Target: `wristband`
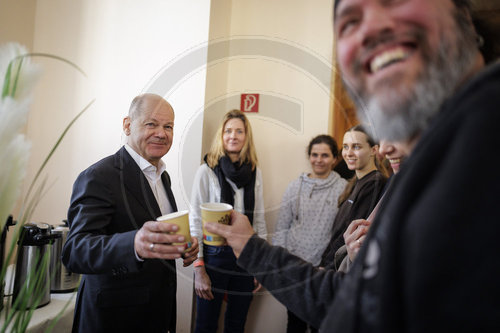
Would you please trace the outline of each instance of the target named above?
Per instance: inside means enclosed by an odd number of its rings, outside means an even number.
[[[203,259],[199,259],[195,261],[193,265],[194,267],[198,267],[203,266],[205,265]]]

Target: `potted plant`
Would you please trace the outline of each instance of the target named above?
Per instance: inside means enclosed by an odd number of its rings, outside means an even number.
[[[40,72],[39,67],[31,63],[30,59],[34,57],[45,57],[66,63],[85,75],[79,67],[65,59],[51,54],[28,53],[26,49],[18,44],[11,43],[4,45],[0,45],[0,80],[1,86],[0,109],[0,158],[2,165],[0,172],[0,232],[3,231],[11,213],[21,194],[22,183],[25,179],[27,163],[31,144],[22,132],[26,124],[35,83]],[[0,313],[4,322],[0,327],[0,332],[24,332],[37,306],[44,287],[39,282],[48,267],[49,262],[48,257],[38,258],[42,264],[35,270],[30,273],[30,277],[23,286],[15,305],[11,307],[8,301]],[[10,244],[5,244],[6,259],[1,261],[0,281],[2,290],[8,266],[15,255],[15,247],[22,227],[31,217],[44,191],[45,181],[38,182],[41,173],[68,131],[74,123],[91,105],[93,100],[83,110],[78,113],[66,127],[39,168],[25,195]],[[27,298],[31,298],[30,306],[28,306]]]

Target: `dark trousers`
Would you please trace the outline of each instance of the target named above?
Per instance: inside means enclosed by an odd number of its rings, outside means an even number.
[[[217,331],[218,321],[224,296],[227,294],[227,301],[226,312],[224,318],[224,332],[229,333],[243,333],[247,315],[253,295],[252,291],[254,287],[254,278],[236,265],[236,259],[230,246],[214,246],[204,245],[204,257],[205,267],[212,284],[212,292],[214,296],[214,300],[206,300],[197,296],[196,324],[195,333],[214,333]]]
[[[309,326],[310,330],[311,333],[316,333],[319,331],[318,330],[314,328],[308,325],[308,323],[304,321],[295,315],[294,313],[289,310],[287,310],[288,317],[287,328],[287,333],[305,333],[308,327]]]

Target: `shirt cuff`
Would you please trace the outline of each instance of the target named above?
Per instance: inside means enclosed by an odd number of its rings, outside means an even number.
[[[136,249],[135,251],[135,247],[134,246],[134,251],[136,259],[140,262],[144,262],[144,259],[142,258],[140,258],[139,254],[138,256]]]

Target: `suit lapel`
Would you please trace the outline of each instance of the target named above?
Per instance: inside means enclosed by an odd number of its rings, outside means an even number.
[[[136,163],[123,146],[115,155],[115,167],[121,170],[120,175],[122,189],[123,188],[127,190],[122,193],[128,193],[132,195],[148,213],[153,221],[162,214],[149,184],[145,176]],[[129,201],[128,198],[124,198],[125,201]]]

